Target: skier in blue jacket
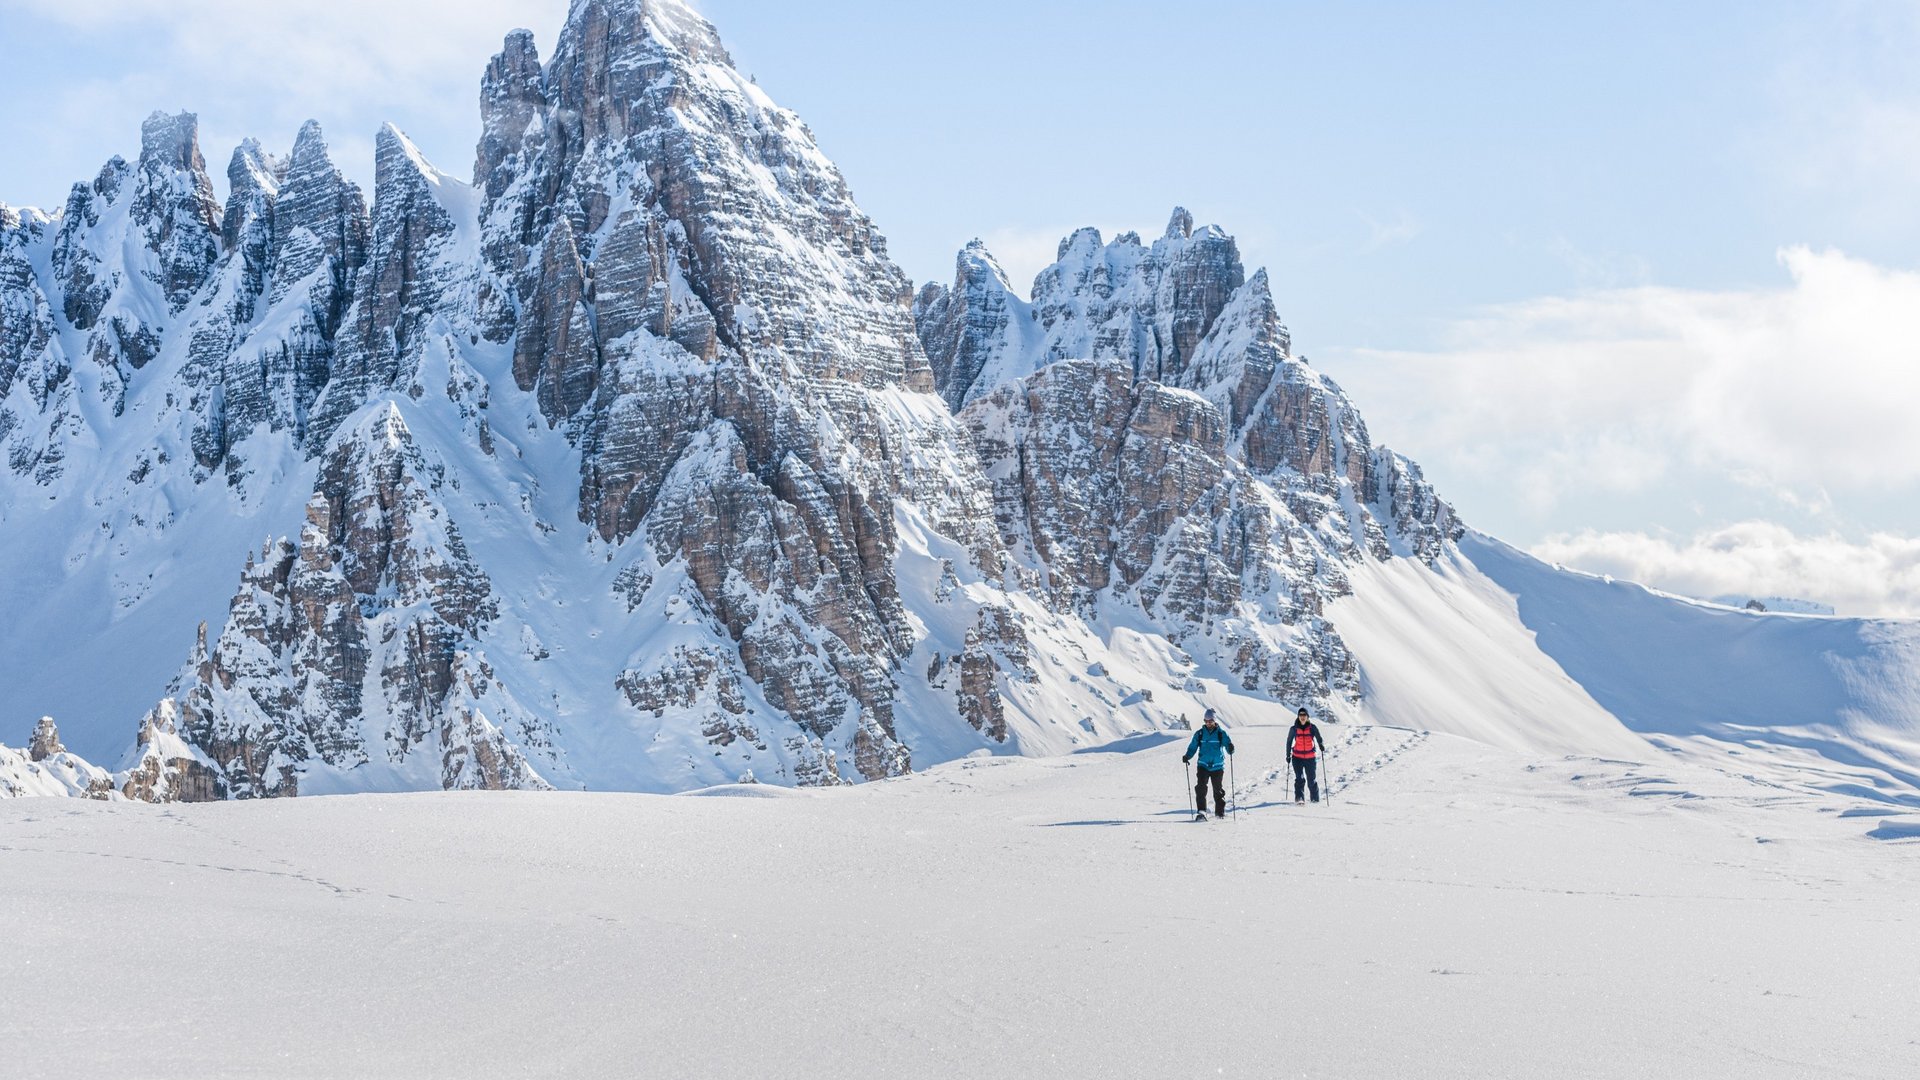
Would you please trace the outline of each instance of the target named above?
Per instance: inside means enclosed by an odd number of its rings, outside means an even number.
[[[1192,761],[1197,755],[1199,779],[1195,789],[1195,808],[1197,817],[1205,819],[1206,787],[1211,782],[1216,819],[1225,816],[1224,776],[1227,756],[1234,752],[1234,745],[1229,735],[1219,724],[1215,709],[1209,708],[1205,711],[1202,727],[1195,731],[1182,762]]]

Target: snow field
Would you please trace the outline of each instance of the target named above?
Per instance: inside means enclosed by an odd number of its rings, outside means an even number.
[[[1120,745],[1132,752],[964,759],[895,781],[832,790],[710,789],[703,798],[558,792],[389,795],[163,807],[37,798],[0,802],[0,908],[9,914],[0,967],[0,1027],[11,1075],[263,1076],[1316,1077],[1910,1077],[1920,1070],[1920,931],[1914,919],[1920,844],[1871,835],[1912,820],[1853,799],[1781,789],[1675,760],[1652,766],[1591,757],[1521,755],[1422,730],[1326,724],[1338,790],[1332,805],[1292,807],[1281,784],[1283,729],[1236,725],[1238,821],[1190,822],[1179,738],[1144,734]]]

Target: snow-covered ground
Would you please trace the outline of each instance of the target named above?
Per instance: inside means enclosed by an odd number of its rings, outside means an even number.
[[[1674,759],[1654,766],[1502,749],[1444,734],[1381,726],[1327,725],[1341,788],[1330,805],[1292,807],[1279,781],[1282,731],[1241,722],[1237,821],[1190,822],[1177,740],[1147,734],[1112,752],[956,761],[901,780],[830,790],[727,787],[703,797],[564,793],[381,795],[167,807],[51,798],[0,800],[0,1072],[16,1077],[440,1076],[1125,1077],[1900,1077],[1920,1074],[1920,814],[1841,794],[1783,789]]]

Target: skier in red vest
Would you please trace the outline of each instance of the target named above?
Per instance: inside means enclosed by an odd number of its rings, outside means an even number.
[[[1294,789],[1296,805],[1306,802],[1305,794],[1310,788],[1313,803],[1319,801],[1320,791],[1316,773],[1319,753],[1325,749],[1324,739],[1317,726],[1311,722],[1307,709],[1301,708],[1297,711],[1296,723],[1290,728],[1286,759],[1291,764],[1294,775]]]

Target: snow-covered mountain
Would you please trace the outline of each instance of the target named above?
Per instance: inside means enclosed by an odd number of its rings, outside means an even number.
[[[806,127],[735,70],[713,27],[676,0],[576,0],[549,59],[516,30],[482,77],[482,130],[471,185],[437,170],[392,126],[379,133],[372,202],[336,168],[318,126],[303,126],[285,159],[250,140],[233,151],[224,206],[207,175],[192,114],[150,117],[135,164],[116,158],[54,213],[0,208],[0,682],[5,715],[51,715],[81,755],[122,764],[105,786],[138,797],[239,797],[355,790],[572,787],[677,790],[742,779],[808,786],[887,777],[974,752],[1048,754],[1185,723],[1206,703],[1243,717],[1297,704],[1344,718],[1388,717],[1510,745],[1648,757],[1648,733],[1700,733],[1820,754],[1855,782],[1897,793],[1915,788],[1920,721],[1885,682],[1920,679],[1911,626],[1839,620],[1769,621],[1768,650],[1723,656],[1736,683],[1741,663],[1854,664],[1765,723],[1735,694],[1711,724],[1695,712],[1706,675],[1673,667],[1672,709],[1615,695],[1619,669],[1531,618],[1537,593],[1569,594],[1558,616],[1601,619],[1625,650],[1671,655],[1671,641],[1639,632],[1681,601],[1615,610],[1464,528],[1412,463],[1375,443],[1347,395],[1293,352],[1264,271],[1247,274],[1231,237],[1177,209],[1159,240],[1076,231],[1024,299],[977,241],[959,254],[954,284],[913,288]],[[1698,627],[1711,640],[1746,635],[1744,621]],[[77,792],[103,787],[76,764]]]

